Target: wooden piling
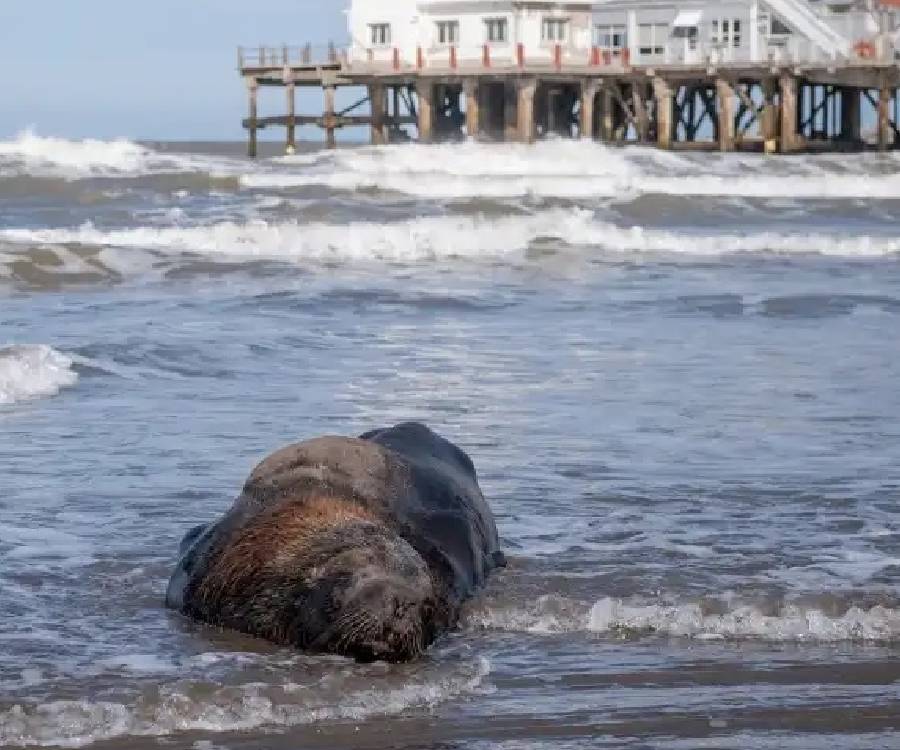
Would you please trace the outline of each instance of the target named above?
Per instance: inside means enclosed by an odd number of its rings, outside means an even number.
[[[417,83],[418,117],[418,140],[422,143],[430,143],[433,137],[434,105],[434,85],[430,79],[420,79]]]
[[[644,85],[639,83],[634,83],[631,88],[632,108],[634,115],[636,135],[638,143],[645,143],[649,141],[650,123],[650,118],[646,102],[646,91]]]
[[[368,90],[371,114],[371,143],[374,145],[383,145],[386,143],[385,134],[385,90],[383,85],[379,84],[370,84]]]
[[[605,82],[602,87],[601,92],[601,101],[602,105],[601,118],[601,131],[600,136],[602,141],[606,143],[613,143],[615,136],[615,99],[614,92],[612,88],[614,84],[610,82]]]
[[[335,100],[336,88],[332,83],[324,87],[324,121],[326,133],[326,140],[327,148],[332,149],[336,148],[336,125]]]
[[[250,78],[247,82],[248,86],[249,104],[248,131],[248,157],[256,159],[258,151],[258,104],[257,100],[258,84],[256,78]]]
[[[518,94],[516,85],[508,82],[504,84],[504,140],[509,142],[518,140]]]
[[[735,150],[735,92],[734,87],[729,81],[719,78],[716,82],[716,87],[718,114],[719,147],[722,152],[730,152]]]
[[[878,120],[878,149],[881,151],[886,151],[890,145],[892,132],[890,114],[890,109],[892,94],[891,88],[883,80],[879,92],[877,112]]]
[[[662,149],[671,149],[674,130],[673,126],[674,98],[671,85],[662,78],[654,78],[653,87],[656,106],[657,146]]]
[[[287,106],[288,110],[286,129],[286,152],[291,155],[296,149],[296,106],[295,85],[292,79],[286,85]]]
[[[598,89],[598,81],[589,79],[582,82],[580,118],[580,137],[584,139],[593,139],[595,135],[594,129],[595,113],[595,102]]]
[[[781,133],[781,153],[791,153],[798,148],[797,128],[798,124],[797,109],[797,91],[798,87],[797,80],[792,74],[783,74],[780,79],[781,105],[780,129]]]
[[[778,149],[778,110],[776,102],[778,83],[776,79],[767,78],[762,81],[763,105],[760,123],[760,134],[763,140],[764,154],[775,154]]]
[[[463,85],[466,105],[466,131],[469,138],[475,139],[479,136],[480,130],[479,97],[479,90],[477,78],[466,78]]]
[[[518,94],[518,134],[520,142],[525,143],[532,143],[535,139],[535,128],[534,105],[535,97],[537,89],[537,80],[526,80],[520,82]]]

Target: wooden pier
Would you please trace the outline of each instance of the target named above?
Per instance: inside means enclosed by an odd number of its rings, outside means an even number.
[[[390,61],[352,63],[344,52],[331,45],[325,47],[239,49],[239,68],[249,94],[249,115],[243,124],[248,133],[249,156],[256,157],[258,130],[271,127],[285,127],[287,151],[294,150],[297,126],[314,125],[325,131],[327,146],[334,147],[338,128],[369,126],[373,145],[414,140],[425,143],[467,138],[528,143],[550,134],[598,140],[610,144],[653,144],[663,149],[700,149],[776,153],[900,148],[900,66],[893,60],[859,59],[805,63],[725,64],[634,66],[629,63],[628,55],[594,48],[580,62],[558,53],[546,61],[530,63],[521,47],[513,61],[492,61],[487,45],[480,60],[460,59],[451,47],[445,61],[426,61],[420,50],[413,65],[403,61],[396,51]],[[286,90],[286,114],[262,117],[258,113],[259,87],[278,87]],[[297,114],[297,87],[320,89],[323,103],[321,114]],[[361,94],[351,106],[338,110],[335,103],[338,88],[354,88]]]

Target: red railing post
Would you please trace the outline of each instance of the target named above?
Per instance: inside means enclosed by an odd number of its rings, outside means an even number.
[[[450,46],[450,69],[457,69],[457,50],[455,46]]]
[[[490,47],[488,44],[484,44],[483,49],[483,65],[486,69],[491,67],[491,62]]]
[[[417,47],[416,58],[416,65],[419,70],[424,69],[424,56],[422,47]]]
[[[603,61],[604,65],[608,66],[612,64],[613,54],[610,50],[603,50]]]
[[[630,63],[630,50],[627,48],[621,50],[621,57],[624,67],[628,67]]]
[[[554,63],[557,69],[562,68],[562,48],[560,44],[556,44],[554,48]]]
[[[591,53],[591,66],[597,66],[600,64],[601,56],[599,47],[593,46]]]
[[[400,68],[400,53],[399,49],[395,47],[393,50],[393,69],[397,72]]]
[[[525,52],[523,43],[518,43],[516,48],[517,52],[517,63],[519,68],[525,68]]]

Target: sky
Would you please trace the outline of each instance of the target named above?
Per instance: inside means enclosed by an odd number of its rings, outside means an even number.
[[[239,123],[246,114],[246,91],[237,71],[237,46],[325,44],[330,40],[344,45],[348,37],[344,12],[350,0],[59,0],[0,0],[0,138],[7,138],[29,129],[43,136],[169,140],[236,140],[244,137]],[[283,114],[283,90],[264,92],[259,114]],[[298,98],[298,108],[321,114],[321,93],[311,91]]]

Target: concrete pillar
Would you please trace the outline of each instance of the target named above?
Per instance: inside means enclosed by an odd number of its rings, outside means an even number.
[[[797,95],[798,85],[797,80],[792,74],[785,74],[780,77],[781,107],[780,127],[781,133],[781,153],[791,153],[799,148],[799,140],[797,134],[798,119],[797,114]]]
[[[331,149],[336,148],[336,135],[335,101],[336,87],[330,84],[324,87],[324,119],[325,123],[327,147]]]
[[[417,83],[418,115],[418,128],[419,134],[418,138],[419,142],[426,143],[430,142],[433,137],[434,107],[434,84],[429,80],[420,79]]]
[[[466,104],[466,130],[468,137],[474,139],[478,137],[480,132],[480,109],[478,80],[474,78],[467,78],[463,85]]]
[[[673,122],[674,100],[673,91],[668,82],[660,78],[655,78],[653,82],[654,94],[656,105],[656,126],[658,147],[662,149],[671,149],[674,131]]]
[[[890,117],[890,109],[892,93],[891,88],[883,84],[879,89],[878,110],[878,146],[879,150],[883,151],[887,150],[891,142],[892,131]]]
[[[383,84],[372,84],[368,87],[370,100],[371,116],[371,143],[374,145],[382,145],[386,144],[385,131],[386,111],[385,113],[386,94]]]
[[[580,136],[584,139],[594,139],[594,126],[595,104],[596,96],[598,89],[598,82],[594,80],[586,80],[582,82],[581,101],[580,124]]]
[[[295,85],[292,79],[286,84],[287,109],[288,116],[286,130],[286,153],[293,154],[296,148],[296,108]]]
[[[841,92],[841,140],[858,144],[861,140],[861,94],[859,89],[852,87],[842,87]]]
[[[247,79],[249,99],[248,130],[248,158],[256,158],[258,151],[258,135],[257,131],[258,109],[257,98],[258,88],[258,84],[255,78]]]
[[[778,147],[778,113],[775,101],[777,93],[777,80],[768,77],[761,82],[764,100],[763,108],[760,125],[760,134],[763,139],[765,154],[776,154]]]
[[[518,94],[518,130],[519,140],[524,143],[532,143],[535,139],[535,123],[534,102],[537,89],[537,82],[533,80],[529,80],[520,82]]]
[[[606,83],[603,87],[601,93],[601,103],[602,107],[601,118],[601,140],[606,143],[613,143],[615,136],[615,99],[614,94],[610,86],[615,84]]]
[[[720,150],[724,152],[734,151],[735,147],[735,93],[733,85],[728,81],[717,78],[716,85],[718,109],[719,135],[719,142]]]

